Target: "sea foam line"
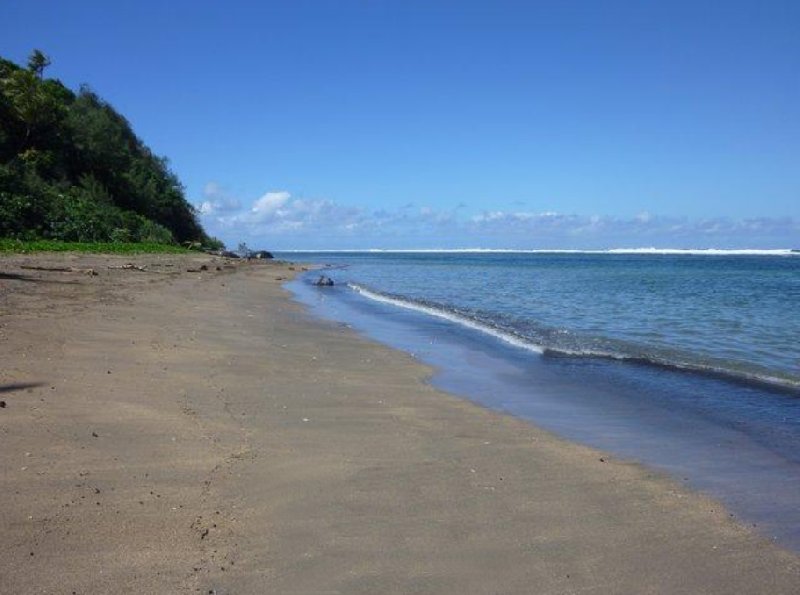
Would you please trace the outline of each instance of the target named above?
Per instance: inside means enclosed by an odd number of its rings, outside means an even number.
[[[382,249],[378,248],[364,249],[342,249],[308,250],[301,249],[276,251],[284,253],[347,253],[372,254],[544,254],[634,255],[683,255],[716,256],[800,256],[800,250],[792,249],[735,249],[699,248],[695,249],[642,247],[643,248],[615,248],[599,250],[559,249],[520,249],[468,248],[440,249]]]
[[[634,354],[592,349],[574,349],[552,346],[542,346],[468,317],[439,307],[431,306],[405,299],[379,293],[353,283],[347,283],[348,287],[367,299],[418,312],[449,321],[493,337],[513,346],[541,355],[556,355],[576,357],[588,357],[633,362],[721,377],[736,381],[752,382],[794,392],[800,390],[800,382],[791,379],[777,377],[772,375],[735,370],[706,363],[683,361],[642,354]]]
[[[450,321],[494,337],[514,346],[542,355],[546,351],[543,347],[518,338],[511,334],[503,332],[459,314],[413,302],[377,293],[356,284],[348,283],[348,286],[362,296],[372,300],[415,311]]]

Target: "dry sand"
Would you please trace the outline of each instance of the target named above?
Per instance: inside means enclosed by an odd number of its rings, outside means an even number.
[[[737,523],[720,505],[646,469],[558,439],[520,420],[494,413],[425,385],[430,370],[410,357],[360,338],[344,327],[313,320],[289,299],[279,280],[292,273],[284,263],[234,264],[213,257],[40,255],[0,257],[0,399],[7,405],[0,409],[0,593],[212,593],[216,594],[309,593],[630,593],[800,593],[800,559]],[[21,269],[20,265],[94,268],[98,275]],[[145,266],[149,272],[107,268],[129,262]]]

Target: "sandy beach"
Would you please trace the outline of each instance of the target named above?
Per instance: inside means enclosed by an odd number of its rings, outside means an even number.
[[[236,262],[209,256],[142,255],[134,257],[48,254],[0,256],[0,493],[0,592],[12,594],[196,593],[221,594],[479,593],[786,594],[800,591],[800,559],[739,522],[720,505],[651,470],[560,439],[525,422],[484,409],[425,384],[431,370],[405,354],[365,340],[346,327],[313,319],[281,287],[300,267],[276,262]]]

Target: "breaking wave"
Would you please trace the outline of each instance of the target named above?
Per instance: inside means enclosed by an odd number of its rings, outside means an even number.
[[[695,249],[643,247],[639,248],[617,248],[598,250],[560,249],[505,249],[483,248],[431,249],[363,249],[309,250],[287,250],[281,252],[288,253],[339,253],[366,254],[375,253],[398,254],[457,254],[461,253],[488,254],[584,254],[599,255],[603,254],[616,255],[684,255],[707,256],[800,256],[800,249],[719,249],[715,248]]]
[[[599,337],[580,336],[565,329],[548,328],[534,321],[522,321],[475,310],[463,309],[430,301],[381,292],[355,283],[347,283],[348,287],[364,298],[446,320],[459,325],[488,335],[514,346],[543,356],[600,358],[624,361],[721,377],[736,381],[766,385],[795,392],[800,390],[800,379],[789,376],[777,376],[773,373],[739,363],[697,356],[690,353],[666,348],[639,345],[630,342]]]

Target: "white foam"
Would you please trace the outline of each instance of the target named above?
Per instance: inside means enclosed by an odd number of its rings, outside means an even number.
[[[669,248],[641,247],[643,248],[615,248],[599,250],[564,249],[509,249],[475,248],[431,249],[347,249],[313,250],[298,249],[277,251],[284,253],[354,253],[365,254],[376,253],[399,254],[458,254],[462,253],[471,254],[495,253],[500,254],[594,254],[598,255],[609,254],[678,255],[740,256],[800,256],[800,251],[789,249],[761,249]]]
[[[717,255],[721,256],[742,255],[786,256],[800,255],[798,252],[794,252],[790,249],[716,249],[712,248],[704,249],[662,249],[650,247],[651,248],[623,249],[610,249],[605,252],[612,254],[648,254],[671,255]]]
[[[573,349],[561,347],[546,348],[522,339],[512,334],[497,329],[464,316],[438,308],[378,293],[353,283],[348,283],[349,287],[364,297],[375,301],[441,318],[496,338],[508,344],[542,355],[546,353],[580,357],[598,357],[624,361],[628,360],[648,362],[656,365],[704,373],[709,373],[762,383],[785,388],[800,389],[800,382],[792,379],[778,377],[766,374],[730,370],[726,368],[704,363],[655,358],[651,356],[611,352],[611,351],[591,349]]]
[[[514,346],[542,355],[545,351],[543,347],[525,341],[511,334],[500,331],[455,313],[413,302],[380,294],[355,284],[348,284],[349,287],[361,295],[372,300],[415,311],[450,321],[494,337]]]

